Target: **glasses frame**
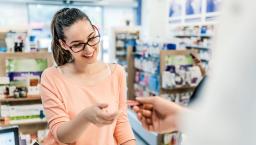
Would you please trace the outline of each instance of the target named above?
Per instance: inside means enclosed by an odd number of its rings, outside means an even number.
[[[79,43],[79,44],[83,44],[84,45],[82,49],[77,51],[75,51],[71,48],[74,46],[69,46],[65,41],[64,39],[63,41],[67,47],[69,47],[74,53],[78,53],[85,50],[85,49],[87,45],[91,46],[91,47],[96,45],[100,43],[100,38],[101,38],[98,28],[94,25],[92,25],[92,26],[94,30],[94,31],[98,32],[98,35],[88,39],[87,42],[83,43]],[[89,44],[89,41],[95,38],[96,38],[99,37],[99,40],[96,44],[92,45]]]

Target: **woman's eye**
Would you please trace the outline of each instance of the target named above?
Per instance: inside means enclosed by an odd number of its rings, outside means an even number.
[[[73,46],[74,48],[78,48],[83,47],[83,44],[74,44]]]

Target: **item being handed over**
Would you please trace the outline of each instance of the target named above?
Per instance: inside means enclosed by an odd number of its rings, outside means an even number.
[[[134,110],[137,114],[138,119],[141,121],[143,127],[148,130],[150,131],[154,131],[160,133],[166,133],[170,132],[177,131],[178,126],[177,128],[178,117],[179,113],[183,110],[180,106],[174,103],[165,100],[159,97],[140,97],[135,100],[137,101],[136,105],[132,105]]]
[[[113,111],[115,110],[108,111],[108,108],[111,107],[107,104],[102,103],[90,107],[84,110],[85,112],[85,118],[90,122],[94,124],[99,127],[112,124],[116,118],[117,118],[118,114],[117,110]]]

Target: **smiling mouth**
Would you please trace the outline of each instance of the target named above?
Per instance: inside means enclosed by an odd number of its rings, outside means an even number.
[[[94,53],[93,51],[91,54],[87,54],[85,55],[84,53],[83,57],[88,58],[89,58],[93,57]]]

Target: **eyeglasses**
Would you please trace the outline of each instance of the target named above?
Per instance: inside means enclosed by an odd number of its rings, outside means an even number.
[[[96,35],[88,39],[87,42],[83,43],[78,43],[71,46],[67,45],[65,42],[64,40],[64,43],[75,53],[77,53],[83,51],[86,47],[87,45],[92,46],[93,46],[97,45],[100,41],[100,34],[96,26],[92,25],[94,30],[96,34]]]

